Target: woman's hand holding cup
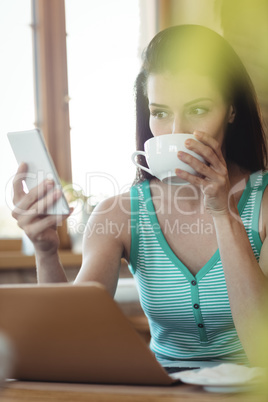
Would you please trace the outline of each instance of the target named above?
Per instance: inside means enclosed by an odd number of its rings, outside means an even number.
[[[200,187],[204,195],[204,203],[206,208],[212,215],[225,214],[230,211],[230,185],[226,163],[222,153],[221,147],[218,141],[207,134],[202,132],[195,132],[195,138],[199,141],[186,140],[185,147],[203,157],[205,163],[192,156],[188,153],[182,152],[178,152],[178,158],[185,163],[192,167],[197,173],[197,175],[193,175],[185,171],[176,168],[176,174],[182,179],[186,180],[192,185]]]
[[[204,203],[207,210],[213,215],[229,213],[230,208],[235,208],[233,197],[229,197],[230,191],[230,185],[227,167],[225,160],[223,156],[220,144],[216,139],[203,132],[195,131],[194,134],[187,134],[183,133],[173,134],[165,134],[153,137],[145,142],[145,151],[137,151],[133,153],[132,158],[133,163],[165,183],[173,185],[193,185],[200,188],[204,195]],[[149,169],[140,164],[134,159],[139,155],[143,155],[146,159]]]

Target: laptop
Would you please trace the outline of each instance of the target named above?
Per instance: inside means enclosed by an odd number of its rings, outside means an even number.
[[[176,374],[169,374],[158,362],[146,343],[134,329],[117,304],[102,285],[93,282],[79,285],[65,284],[33,285],[0,286],[0,329],[10,340],[15,358],[13,368],[12,378],[23,380],[37,381],[117,384],[169,385],[178,381]]]

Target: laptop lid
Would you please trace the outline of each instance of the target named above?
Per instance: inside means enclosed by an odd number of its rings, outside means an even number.
[[[145,342],[138,334],[124,315],[117,304],[102,285],[92,282],[81,285],[64,284],[0,286],[0,330],[6,334],[13,346],[15,357],[15,362],[12,377],[21,380],[123,384],[168,385],[175,382],[157,361]]]

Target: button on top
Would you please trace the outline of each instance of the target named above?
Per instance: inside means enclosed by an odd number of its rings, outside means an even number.
[[[191,283],[194,287],[197,283],[195,280],[192,280]]]
[[[203,328],[204,326],[204,325],[200,323],[199,325],[198,323],[198,326],[199,328]]]
[[[199,308],[199,304],[195,303],[197,304],[194,304],[194,308],[197,309]]]

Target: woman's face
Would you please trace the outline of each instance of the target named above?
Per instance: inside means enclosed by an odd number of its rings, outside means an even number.
[[[196,130],[204,132],[217,139],[222,145],[227,125],[233,122],[235,114],[232,105],[226,103],[219,92],[208,77],[188,72],[181,72],[174,75],[169,73],[161,74],[153,74],[148,77],[147,86],[147,93],[149,101],[150,117],[150,128],[154,136],[157,136],[172,133],[192,133]]]

